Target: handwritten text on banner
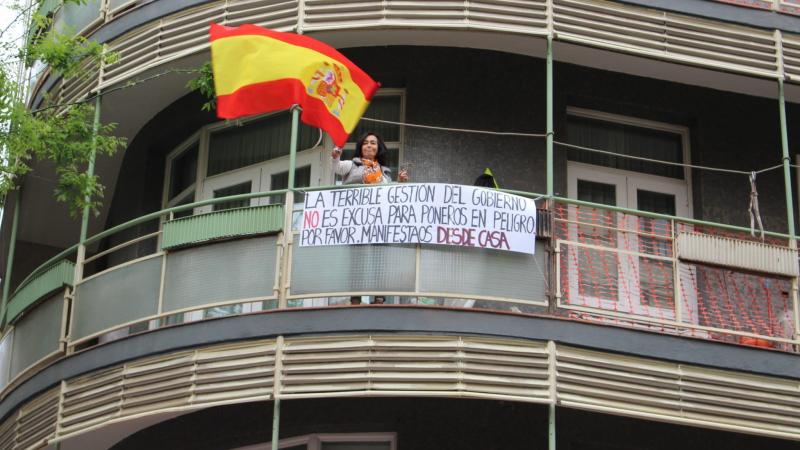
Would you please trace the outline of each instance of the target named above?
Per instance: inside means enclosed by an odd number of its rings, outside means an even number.
[[[535,202],[531,199],[479,187],[445,184],[395,184],[372,187],[348,188],[306,193],[300,246],[312,246],[389,243],[393,244],[420,243],[454,245],[505,250],[533,254],[535,248],[536,214]]]

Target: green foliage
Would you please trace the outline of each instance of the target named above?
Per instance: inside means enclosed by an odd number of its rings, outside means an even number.
[[[20,104],[11,108],[11,122],[13,126],[5,133],[0,133],[0,141],[5,144],[9,164],[0,167],[4,173],[4,184],[0,186],[0,191],[9,189],[16,178],[29,172],[33,161],[50,161],[54,164],[57,177],[54,194],[57,200],[68,204],[72,215],[77,215],[87,206],[97,215],[104,189],[97,176],[88,176],[85,172],[95,147],[97,155],[111,155],[125,143],[124,139],[112,136],[114,124],[100,125],[96,136],[93,130],[94,107],[87,104],[75,105],[58,114],[54,108],[34,115]]]
[[[19,98],[20,87],[15,81],[13,64],[0,64],[0,149],[2,153],[0,160],[0,197],[15,188],[21,177],[29,173],[34,163],[49,161],[54,165],[56,177],[54,195],[57,200],[67,204],[72,215],[79,215],[87,206],[97,215],[104,189],[97,176],[87,176],[86,169],[93,155],[111,155],[125,144],[125,140],[112,135],[115,124],[98,125],[96,134],[94,128],[94,106],[87,104],[64,105],[32,112]],[[87,70],[105,63],[113,63],[116,57],[105,52],[102,45],[69,32],[60,32],[54,29],[51,17],[37,12],[32,15],[32,30],[49,30],[26,39],[27,45],[19,51],[20,59],[29,65],[38,60],[49,66],[53,72],[61,75],[65,80],[91,72]],[[62,3],[84,4],[88,0],[63,0]],[[34,5],[36,11],[41,11],[42,1]]]
[[[26,63],[32,65],[34,61],[40,60],[46,64],[55,72],[66,78],[71,78],[75,76],[88,73],[92,69],[98,68],[101,63],[109,64],[115,62],[116,58],[115,54],[105,54],[103,45],[93,41],[89,41],[84,36],[56,32],[52,30],[47,34],[31,43],[27,48]],[[84,64],[90,66],[85,68]]]
[[[202,110],[209,111],[216,109],[216,95],[214,83],[212,66],[209,60],[198,69],[200,75],[187,83],[187,87],[192,91],[198,91],[208,99],[202,106]]]

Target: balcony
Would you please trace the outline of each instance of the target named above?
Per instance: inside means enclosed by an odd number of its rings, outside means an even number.
[[[558,344],[480,336],[487,322],[509,330],[550,324],[567,336],[582,327],[622,331],[640,341],[667,335],[687,342],[720,342],[728,356],[735,350],[795,357],[800,345],[794,284],[797,279],[797,254],[788,238],[774,233],[762,241],[739,228],[559,198],[539,203],[535,255],[485,249],[438,245],[368,245],[299,247],[299,209],[279,203],[175,217],[179,212],[196,211],[209,204],[285,194],[283,190],[224,197],[161,210],[107,230],[61,253],[34,271],[17,289],[7,307],[5,332],[0,345],[4,403],[14,402],[29,389],[26,382],[42,375],[66,377],[59,387],[46,390],[4,422],[22,443],[69,440],[99,426],[113,426],[144,414],[167,414],[175,408],[198,408],[248,399],[272,399],[273,375],[281,372],[281,398],[298,399],[332,395],[399,395],[447,395],[453,388],[462,396],[548,403],[549,367],[557,369],[556,387],[561,405],[601,411],[628,389],[666,393],[678,379],[678,402],[662,412],[671,420],[794,439],[797,433],[759,408],[735,413],[749,415],[745,429],[723,412],[701,409],[693,416],[687,382],[724,383],[727,387],[755,389],[753,401],[763,401],[777,390],[794,399],[792,381],[775,378],[721,378],[726,372],[642,358],[609,359],[608,354],[567,345],[593,345],[577,335]],[[152,337],[162,343],[161,330],[178,340],[147,349],[175,345],[183,350],[132,361],[79,376],[46,374],[51,366],[60,374],[66,361],[81,360],[130,338]],[[265,340],[246,337],[253,326],[221,319],[265,319],[279,335],[281,320],[330,323],[326,329],[339,333],[325,338],[300,336]],[[406,324],[417,323],[435,311],[457,313],[467,318],[457,336],[409,336]],[[397,319],[396,334],[382,334],[380,323],[365,326],[378,332],[351,336],[340,320],[374,320],[379,312]],[[212,326],[215,344],[174,333],[203,324]],[[630,398],[617,407],[641,417],[641,399]],[[421,364],[402,376],[395,373],[398,362]],[[159,223],[158,232],[130,234],[146,223]],[[127,240],[112,247],[96,245],[119,234]],[[705,385],[697,392],[729,395]],[[341,372],[329,362],[344,362],[351,368]],[[622,390],[617,375],[635,384]],[[787,407],[772,400],[766,411]],[[341,189],[319,186],[298,191]],[[364,364],[370,367],[368,375],[356,370]],[[416,362],[437,359],[431,367]],[[513,193],[536,198],[536,193]]]
[[[88,239],[84,248],[99,248],[93,244],[147,222],[164,221],[158,232],[136,236],[119,245],[75,259],[80,246],[74,246],[38,268],[19,287],[9,301],[5,320],[10,324],[0,344],[4,386],[14,386],[41,367],[66,355],[127,336],[179,324],[226,316],[294,309],[345,308],[437,308],[474,310],[584,322],[792,353],[798,351],[797,299],[792,288],[797,276],[797,256],[788,239],[776,234],[763,241],[735,228],[563,199],[541,203],[535,255],[484,249],[433,245],[371,245],[298,247],[298,210],[287,215],[282,204],[228,210],[170,219],[174,213],[208,204],[284,193],[278,191],[225,197],[167,209],[136,219]],[[295,222],[293,233],[283,234],[284,224]],[[142,256],[141,248],[155,249]]]

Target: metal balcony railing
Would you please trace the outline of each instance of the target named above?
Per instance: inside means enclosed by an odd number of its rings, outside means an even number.
[[[284,190],[213,199],[152,213],[89,238],[84,245],[91,249],[103,239],[131,231],[141,224],[158,220],[164,222],[157,232],[145,232],[111,248],[94,250],[72,263],[63,262],[79,248],[75,245],[34,271],[15,292],[8,305],[5,331],[0,344],[0,380],[9,387],[61,355],[129,335],[179,323],[229,315],[290,308],[347,307],[372,303],[380,296],[385,305],[489,310],[563,318],[790,352],[798,350],[798,300],[793,286],[797,281],[797,254],[787,236],[773,234],[764,243],[738,228],[563,199],[552,199],[540,213],[536,255],[460,247],[417,245],[372,245],[317,247],[297,247],[296,230],[284,231],[298,213],[279,204],[228,210],[173,219],[172,214],[213,203],[282,194]],[[31,339],[41,329],[55,330],[52,335]],[[707,250],[723,242],[727,247],[717,255]],[[141,248],[153,249],[142,257]]]

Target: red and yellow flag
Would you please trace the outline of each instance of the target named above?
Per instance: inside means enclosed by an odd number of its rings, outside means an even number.
[[[301,121],[310,125],[321,128],[329,134],[337,146],[343,146],[363,114],[379,85],[363,71],[332,47],[306,36],[274,31],[248,24],[237,27],[227,27],[212,23],[210,30],[212,62],[217,98],[217,117],[229,119],[286,109],[297,103],[302,107]]]

